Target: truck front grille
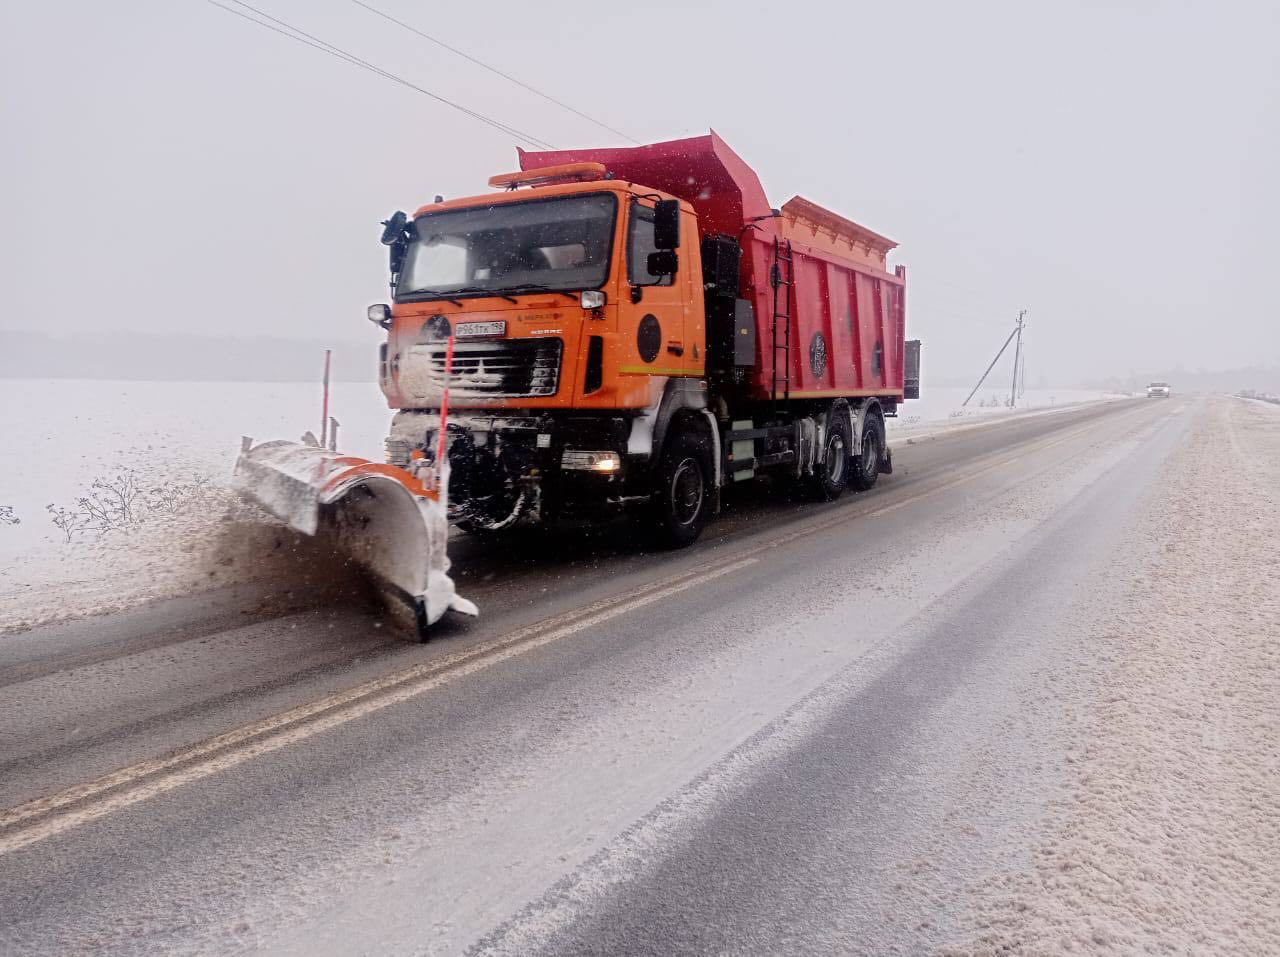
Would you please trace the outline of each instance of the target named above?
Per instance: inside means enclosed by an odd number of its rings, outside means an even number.
[[[563,346],[560,338],[532,338],[496,340],[476,342],[455,342],[452,375],[449,385],[451,395],[460,398],[507,398],[552,396],[557,392]],[[443,386],[446,354],[443,345],[433,344],[421,349],[426,353],[428,386],[434,392]]]

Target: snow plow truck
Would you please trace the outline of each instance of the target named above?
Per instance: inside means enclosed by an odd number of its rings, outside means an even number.
[[[689,546],[720,507],[722,489],[765,473],[782,474],[825,500],[872,485],[893,467],[884,422],[919,391],[919,342],[905,340],[906,270],[885,264],[894,242],[799,196],[773,209],[752,169],[715,134],[636,147],[519,153],[520,171],[491,177],[490,194],[435,202],[385,220],[382,241],[389,247],[391,303],[371,306],[367,318],[386,332],[377,363],[380,384],[393,414],[385,462],[376,464],[270,442],[242,454],[243,489],[305,532],[328,520],[358,528],[363,559],[414,603],[422,630],[451,606],[468,610],[453,592],[444,555],[445,520],[471,532],[493,533],[524,523],[628,510],[637,513],[668,547]],[[392,500],[397,519],[379,516],[378,498]],[[341,516],[353,494],[360,503],[356,519]],[[380,544],[379,517],[389,537]]]

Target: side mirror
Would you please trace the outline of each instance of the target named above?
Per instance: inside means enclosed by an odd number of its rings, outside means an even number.
[[[381,244],[391,246],[403,241],[408,220],[407,214],[402,211],[397,211],[387,220],[382,222],[384,228],[381,238]]]
[[[403,267],[409,241],[415,235],[415,225],[403,211],[397,211],[381,224],[385,226],[380,241],[389,248],[389,268],[392,278],[392,285],[395,285],[396,279]]]
[[[657,250],[673,250],[680,247],[680,231],[679,200],[658,200],[654,208],[654,245]]]
[[[656,277],[674,276],[678,270],[678,255],[674,250],[664,249],[649,254],[647,258],[647,270],[650,275]]]

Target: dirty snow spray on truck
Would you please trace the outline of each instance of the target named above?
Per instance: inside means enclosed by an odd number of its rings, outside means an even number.
[[[919,391],[919,342],[905,340],[906,269],[885,265],[894,242],[798,196],[772,210],[755,173],[715,133],[711,135],[629,148],[519,153],[521,171],[489,179],[499,193],[434,203],[387,219],[382,240],[390,249],[392,303],[370,306],[369,318],[387,332],[379,356],[379,382],[394,414],[383,465],[289,443],[268,443],[243,453],[237,467],[237,487],[294,527],[311,535],[324,524],[338,524],[355,557],[415,608],[421,632],[450,608],[475,611],[453,591],[444,550],[447,520],[471,532],[494,533],[519,525],[621,512],[637,514],[668,548],[692,544],[720,505],[723,488],[768,472],[793,480],[819,499],[836,499],[848,486],[866,490],[893,467],[883,422]]]

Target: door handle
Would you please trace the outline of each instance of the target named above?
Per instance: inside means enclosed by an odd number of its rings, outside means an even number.
[[[683,356],[684,352],[683,344],[679,341],[669,340],[666,347],[668,352],[678,357]]]

